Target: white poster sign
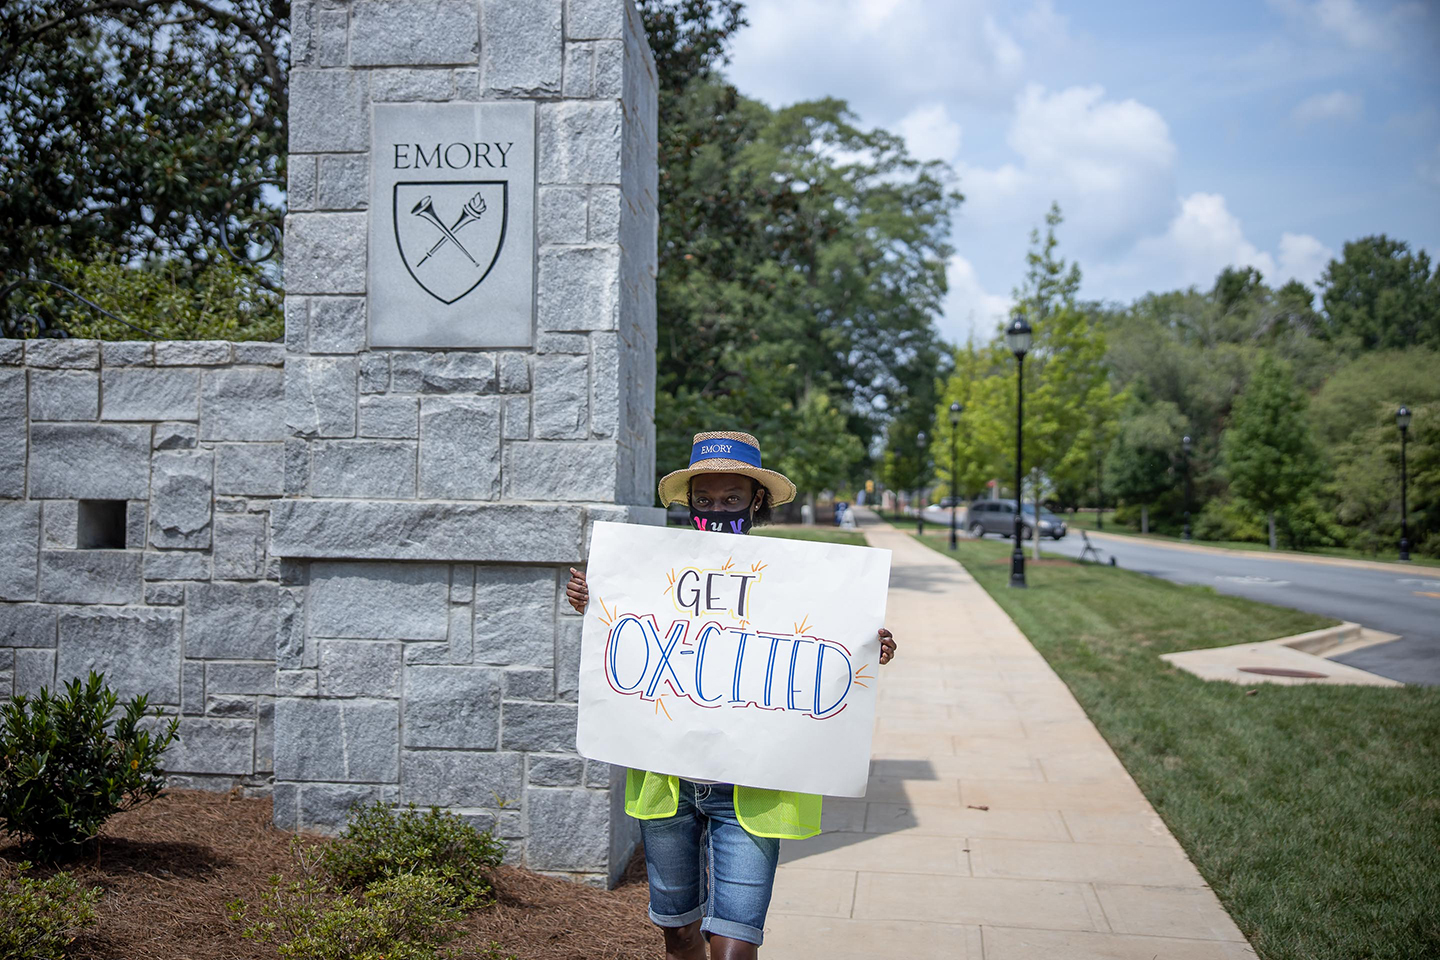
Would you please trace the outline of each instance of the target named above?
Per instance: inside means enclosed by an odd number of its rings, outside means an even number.
[[[584,617],[579,681],[578,750],[586,757],[639,769],[758,787],[853,797],[865,795],[877,692],[879,628],[883,626],[890,564],[889,550],[842,545],[600,522],[593,527],[587,574],[590,601]]]

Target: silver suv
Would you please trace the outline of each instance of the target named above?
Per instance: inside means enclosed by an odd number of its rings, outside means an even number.
[[[980,538],[989,532],[1010,538],[1013,534],[1015,521],[1015,500],[975,500],[967,507],[967,526],[973,537]],[[1058,540],[1066,535],[1067,529],[1063,520],[1049,511],[1042,509],[1039,517],[1038,528],[1040,535]],[[1025,504],[1022,509],[1022,538],[1028,540],[1035,536],[1037,526],[1033,504]]]

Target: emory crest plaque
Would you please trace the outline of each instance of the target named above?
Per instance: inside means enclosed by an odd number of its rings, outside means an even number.
[[[368,290],[371,346],[522,347],[531,345],[534,265],[535,109],[533,102],[375,104],[372,129]]]

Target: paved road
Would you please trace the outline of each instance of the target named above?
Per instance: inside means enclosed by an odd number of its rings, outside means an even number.
[[[1337,657],[1338,661],[1407,683],[1440,685],[1440,569],[1424,567],[1391,571],[1267,558],[1205,553],[1170,546],[1098,537],[1093,540],[1107,561],[1112,552],[1120,566],[1177,582],[1213,586],[1217,591],[1360,623],[1367,627],[1398,635],[1402,639]],[[1076,558],[1084,547],[1077,530],[1061,541],[1046,541],[1041,548]]]

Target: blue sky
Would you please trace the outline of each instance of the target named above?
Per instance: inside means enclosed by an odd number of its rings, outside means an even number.
[[[1205,3],[1045,0],[747,0],[748,26],[736,39],[728,75],[744,93],[775,105],[828,95],[847,99],[863,123],[901,132],[915,154],[952,163],[966,198],[954,222],[950,291],[940,329],[949,339],[989,335],[1023,273],[1028,236],[1054,198],[1062,205],[1061,251],[1084,271],[1083,296],[1127,301],[1147,291],[1210,285],[1220,268],[1233,264],[1255,265],[1275,286],[1294,276],[1312,285],[1346,240],[1382,232],[1435,254],[1440,251],[1440,3],[1433,0],[1223,0]]]

